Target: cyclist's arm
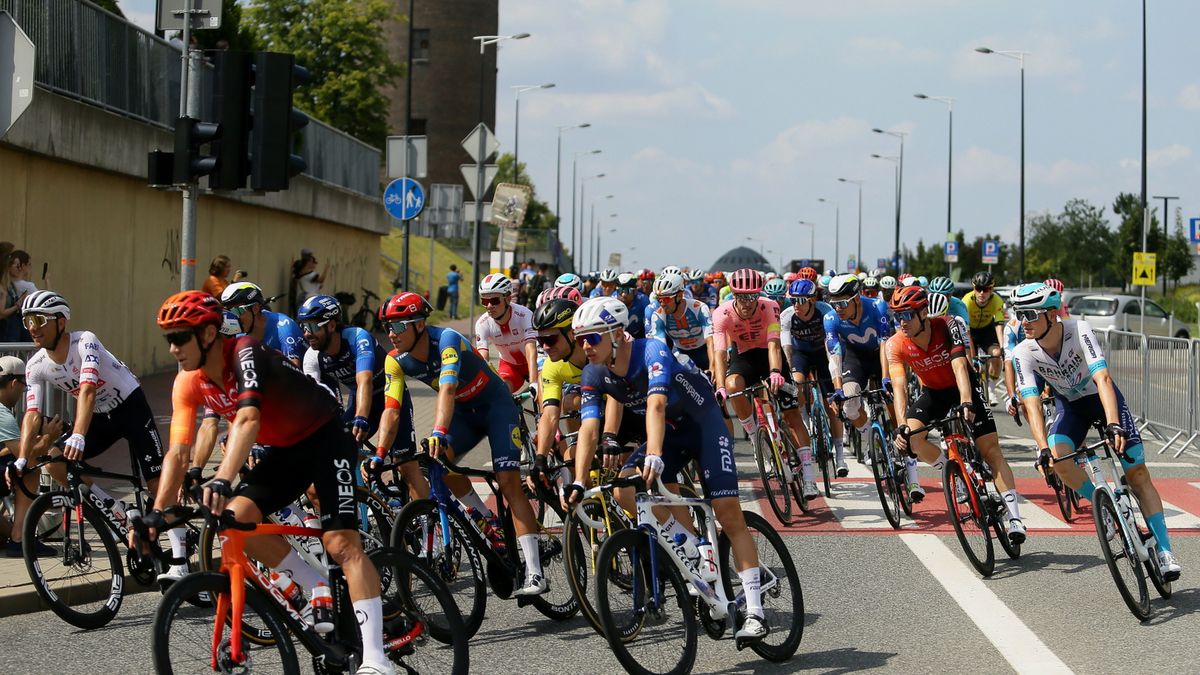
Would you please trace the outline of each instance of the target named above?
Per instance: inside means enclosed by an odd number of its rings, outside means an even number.
[[[559,422],[561,409],[559,404],[556,400],[553,404],[547,402],[541,409],[541,415],[538,422],[537,437],[537,454],[548,456],[554,444],[555,435]]]
[[[194,379],[199,373],[180,373],[174,383],[172,393],[172,416],[169,431],[169,443],[158,485],[158,492],[155,496],[155,507],[161,510],[176,505],[184,474],[183,469],[192,450],[193,443],[196,439],[195,433],[197,406]]]
[[[202,467],[207,464],[217,444],[219,419],[214,416],[206,415],[202,420],[191,454],[191,466]]]
[[[768,340],[768,358],[770,370],[776,372],[782,373],[783,361],[782,351],[779,339],[777,337]]]
[[[79,434],[86,435],[88,429],[93,415],[96,393],[96,384],[87,382],[80,385],[77,403],[73,432]]]
[[[476,321],[475,330],[475,339],[474,350],[486,363],[489,359],[489,346],[488,339],[485,333],[486,323],[488,316],[486,312]]]
[[[41,413],[35,409],[30,409],[25,412],[20,429],[20,439],[18,449],[14,454],[19,458],[24,458],[28,462],[32,462],[36,456],[37,431],[41,424]]]
[[[828,355],[829,367],[834,388],[841,389],[843,385],[841,376],[842,368],[842,346],[837,330],[838,318],[832,314],[826,314],[823,323],[825,335],[825,347]]]
[[[712,335],[710,334],[705,337],[705,340],[710,372],[713,367],[714,369],[715,357],[715,353]]]
[[[1002,351],[1002,347],[1005,343],[1003,332],[1003,322],[997,322],[993,325],[996,335],[997,341],[996,348]]]
[[[1106,367],[1093,374],[1092,378],[1097,387],[1099,395],[1104,411],[1107,425],[1120,424],[1119,408],[1116,395],[1116,388],[1108,371]]]
[[[712,354],[713,358],[710,362],[713,370],[715,386],[719,388],[725,386],[726,371],[728,358],[726,326],[727,316],[724,310],[719,310],[713,316],[713,329]]]
[[[1015,373],[1010,359],[1004,359],[1004,380],[1007,396],[1010,400],[1014,396],[1016,391],[1015,384]]]
[[[973,400],[970,373],[970,365],[967,357],[966,342],[963,332],[955,321],[951,320],[944,323],[948,336],[948,349],[951,359],[951,366],[955,376],[956,383],[960,396],[960,404],[971,404]]]
[[[1031,359],[1023,356],[1023,351],[1019,346],[1014,352],[1014,356],[1011,362],[1014,372],[1017,391],[1022,399],[1022,403],[1031,436],[1039,448],[1048,448],[1046,422],[1043,412],[1040,395],[1034,376],[1034,364]]]
[[[233,482],[238,475],[239,469],[246,463],[260,428],[260,411],[258,407],[251,405],[244,405],[238,409],[234,420],[231,425],[222,460],[217,470],[215,478]]]
[[[583,419],[577,439],[575,470],[575,481],[584,485],[589,484],[591,466],[595,455],[600,432],[600,418],[595,418]]]
[[[665,416],[667,401],[667,394],[653,394],[647,397],[646,406],[646,456],[655,455],[661,457],[663,453],[663,446],[666,424]]]
[[[527,339],[524,343],[523,347],[528,369],[529,382],[534,385],[539,381],[538,358],[536,343],[535,339]]]
[[[366,418],[370,415],[371,404],[373,396],[373,384],[374,376],[372,370],[358,370],[355,375],[356,388],[355,407],[355,415]]]

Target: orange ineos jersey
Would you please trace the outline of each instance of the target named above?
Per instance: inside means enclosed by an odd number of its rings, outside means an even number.
[[[957,322],[949,321],[944,317],[929,317],[930,342],[924,350],[901,331],[889,338],[886,344],[888,362],[893,378],[902,373],[905,364],[914,371],[923,387],[934,390],[940,390],[956,387],[956,379],[951,364],[953,358],[966,356],[966,343]]]

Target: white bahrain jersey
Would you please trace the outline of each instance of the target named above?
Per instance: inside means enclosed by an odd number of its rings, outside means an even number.
[[[500,325],[485,312],[477,321],[475,329],[476,338],[475,345],[477,349],[497,350],[500,359],[511,364],[525,365],[524,342],[536,340],[537,333],[532,326],[532,312],[523,306],[511,303],[509,320],[506,324]]]
[[[1013,351],[1013,360],[1017,387],[1022,398],[1038,396],[1038,388],[1034,374],[1040,375],[1058,395],[1071,402],[1098,392],[1092,376],[1098,371],[1107,368],[1106,359],[1089,324],[1085,321],[1068,320],[1061,321],[1063,333],[1061,353],[1054,355],[1046,352],[1035,340],[1028,338],[1018,344]]]
[[[26,409],[40,412],[43,407],[43,384],[47,383],[78,398],[80,386],[85,383],[94,384],[96,394],[94,412],[110,413],[141,385],[139,381],[123,363],[104,348],[94,333],[87,331],[71,332],[67,361],[61,365],[54,362],[44,348],[39,350],[26,363]]]

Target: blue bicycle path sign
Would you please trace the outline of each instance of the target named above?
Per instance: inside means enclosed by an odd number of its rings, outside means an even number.
[[[384,192],[383,198],[385,209],[392,217],[401,220],[410,220],[416,218],[423,210],[425,203],[425,193],[420,183],[411,178],[400,178],[390,182]]]

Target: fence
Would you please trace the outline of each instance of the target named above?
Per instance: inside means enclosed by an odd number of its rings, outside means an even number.
[[[167,41],[84,0],[0,0],[0,10],[8,11],[37,47],[35,82],[45,89],[171,131],[179,114],[181,43]],[[380,151],[314,119],[309,121],[300,153],[307,163],[306,175],[372,197],[380,196],[379,169],[382,160]],[[201,79],[201,112],[203,119],[212,119],[213,68],[206,66]]]
[[[45,406],[43,413],[47,416],[59,415],[65,420],[74,419],[75,399],[66,392],[43,383],[43,399]],[[0,343],[0,356],[15,356],[25,361],[38,349],[31,343]],[[25,410],[25,400],[22,396],[16,404],[15,412],[19,422]]]
[[[1175,458],[1186,452],[1200,457],[1200,447],[1195,443],[1200,435],[1200,417],[1195,404],[1200,386],[1200,339],[1190,339],[1151,336],[1115,330],[1096,331],[1103,343],[1110,373],[1124,395],[1132,413],[1138,418],[1144,432],[1164,443],[1159,449],[1160,454],[1174,448]]]

